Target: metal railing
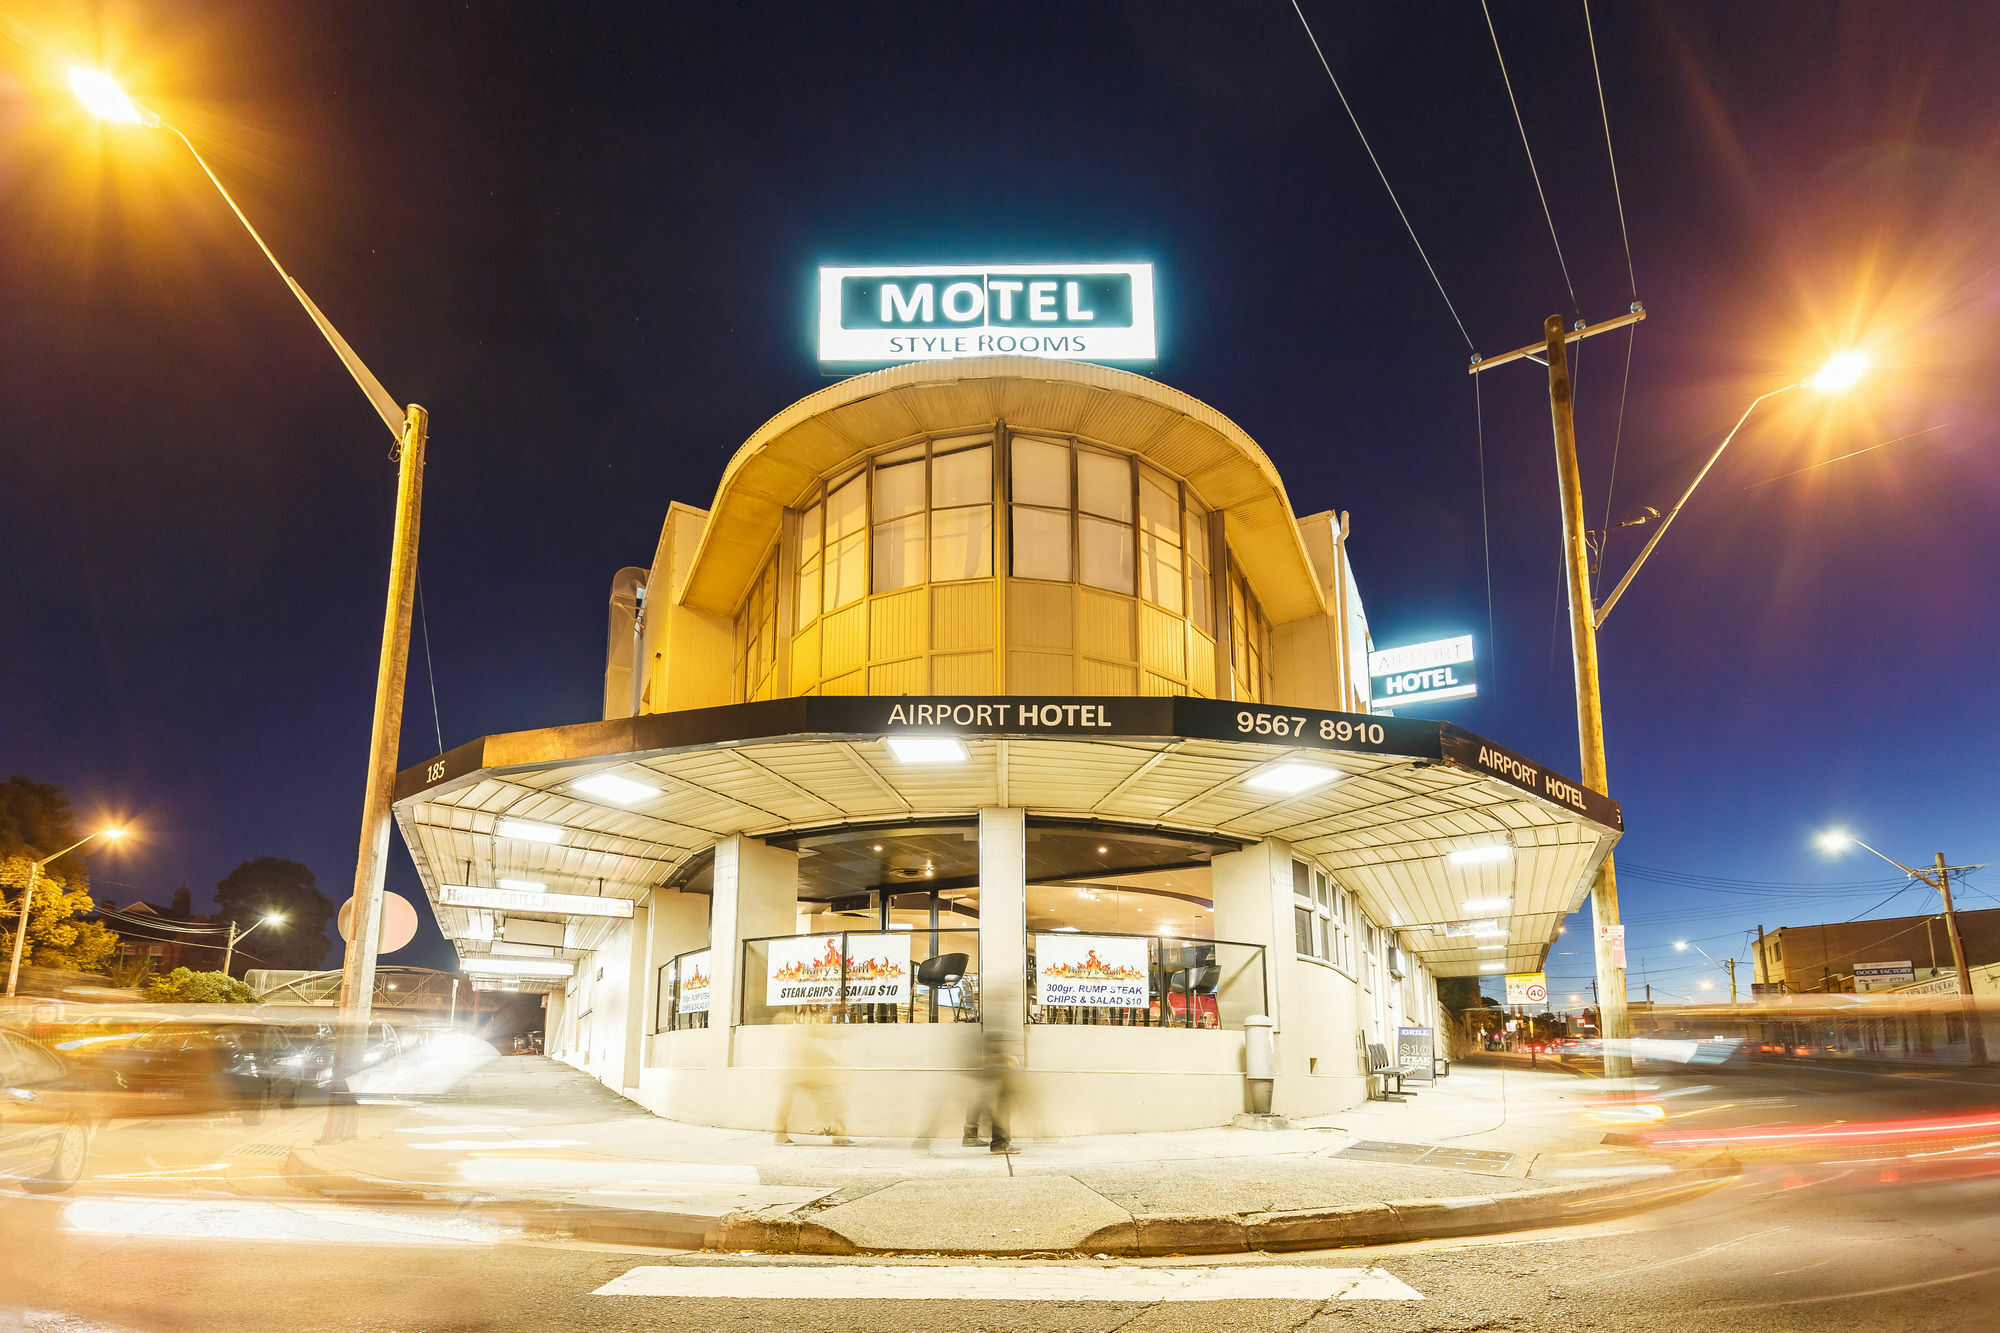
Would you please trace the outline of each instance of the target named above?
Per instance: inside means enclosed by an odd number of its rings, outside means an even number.
[[[1245,1016],[1268,1012],[1268,976],[1263,945],[1170,936],[1055,931],[1030,933],[1028,938],[1029,1022],[1038,1024],[1167,1027],[1198,1029],[1241,1028]],[[1146,953],[1142,967],[1136,946],[1143,942]]]
[[[712,991],[711,948],[706,947],[681,953],[658,968],[655,1010],[655,1032],[708,1028]],[[688,983],[684,990],[681,983],[684,976]]]
[[[979,941],[977,929],[927,929],[861,930],[743,940],[740,992],[744,1025],[799,1023],[911,1023],[974,1022],[979,1020]]]

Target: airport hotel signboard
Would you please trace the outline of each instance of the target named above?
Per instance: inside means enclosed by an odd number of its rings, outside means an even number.
[[[1378,712],[1388,712],[1401,707],[1474,697],[1476,693],[1473,638],[1462,636],[1370,652],[1369,656],[1372,707]]]
[[[818,358],[823,365],[853,367],[978,356],[1019,355],[1118,363],[1152,362],[1158,358],[1151,264],[1138,263],[1079,263],[1038,265],[959,265],[820,268]]]

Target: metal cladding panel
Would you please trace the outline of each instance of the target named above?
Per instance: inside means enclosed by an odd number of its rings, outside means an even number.
[[[909,404],[905,403],[900,394],[884,391],[829,410],[825,414],[830,425],[841,434],[870,447],[889,444],[922,433],[923,427]]]
[[[932,647],[942,653],[992,649],[995,641],[995,583],[990,580],[930,585]],[[941,689],[941,693],[955,693],[960,691]],[[967,693],[979,693],[984,691],[961,691]]]
[[[1102,390],[1082,382],[1068,383],[1048,379],[1024,377],[998,380],[998,416],[1016,430],[1054,434],[1074,434],[1082,431],[1090,418],[1093,407],[1108,398]]]
[[[925,432],[934,433],[986,426],[1001,416],[999,394],[994,381],[971,379],[913,386],[903,391],[902,398],[920,428]]]

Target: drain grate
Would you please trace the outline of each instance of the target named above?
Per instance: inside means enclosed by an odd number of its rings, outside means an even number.
[[[1438,1146],[1429,1144],[1382,1141],[1359,1141],[1332,1155],[1359,1160],[1421,1166],[1489,1174],[1504,1174],[1515,1158],[1516,1154]]]

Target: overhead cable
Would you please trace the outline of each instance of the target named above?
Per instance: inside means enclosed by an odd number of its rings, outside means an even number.
[[[1444,288],[1435,268],[1421,244],[1380,163],[1372,149],[1299,4],[1299,0],[1292,0],[1293,6],[1326,73],[1364,148],[1410,237],[1469,348],[1476,354],[1477,348]]]
[[[1538,195],[1541,201],[1559,263],[1575,309],[1580,315],[1581,309],[1560,246],[1549,205],[1539,175],[1504,60],[1486,0],[1480,0],[1511,107],[1513,111]]]
[[[1618,234],[1626,243],[1626,276],[1632,280],[1632,300],[1638,300],[1638,270],[1632,267],[1632,236],[1624,223],[1624,190],[1618,189],[1618,152],[1612,148],[1612,115],[1604,103],[1604,70],[1598,69],[1598,33],[1590,22],[1590,0],[1584,0],[1584,34],[1590,38],[1590,70],[1598,82],[1598,114],[1604,118],[1604,154],[1612,163],[1612,198],[1618,199]],[[1492,14],[1487,14],[1485,23],[1492,27]]]

